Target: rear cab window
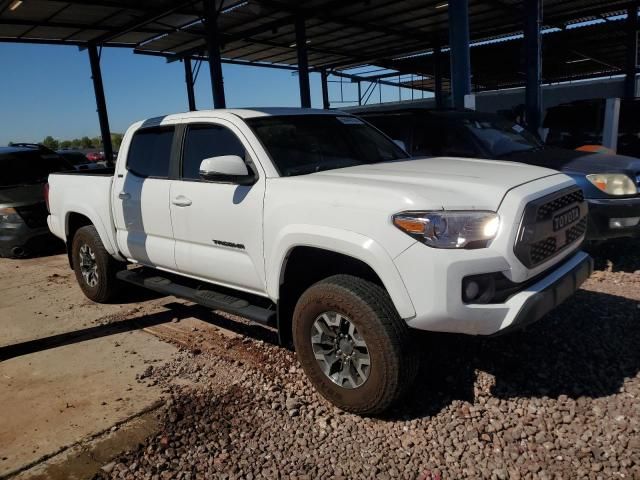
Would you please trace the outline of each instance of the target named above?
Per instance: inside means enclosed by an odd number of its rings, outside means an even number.
[[[134,133],[129,148],[127,159],[127,169],[132,173],[137,176],[145,178],[168,178],[170,169],[171,157],[175,126],[165,126],[141,129]]]

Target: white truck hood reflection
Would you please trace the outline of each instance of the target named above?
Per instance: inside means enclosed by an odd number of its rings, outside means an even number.
[[[396,195],[401,193],[406,197],[407,205],[415,204],[417,209],[440,209],[446,205],[446,210],[471,209],[496,211],[505,195],[510,189],[544,177],[561,174],[554,170],[513,162],[443,157],[429,158],[425,157],[367,165],[363,165],[315,173],[301,177],[311,182],[342,184],[349,189],[362,189],[365,194],[378,187],[382,192],[392,190]]]

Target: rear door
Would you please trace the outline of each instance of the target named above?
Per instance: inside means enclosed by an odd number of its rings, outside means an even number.
[[[118,164],[112,198],[117,240],[120,250],[127,258],[149,266],[175,270],[174,242],[170,211],[170,194],[172,170],[172,163],[176,158],[174,154],[175,128],[174,124],[137,129],[130,142],[125,165]]]
[[[205,122],[187,120],[184,124],[181,164],[178,179],[171,183],[171,215],[174,233],[177,270],[187,275],[258,294],[266,292],[264,270],[262,221],[265,180],[263,172],[259,172],[252,159],[253,153],[247,140],[233,124],[224,120],[213,120]],[[223,155],[237,155],[244,159],[249,169],[258,175],[255,184],[248,186],[202,180],[199,175],[199,166],[203,159]]]

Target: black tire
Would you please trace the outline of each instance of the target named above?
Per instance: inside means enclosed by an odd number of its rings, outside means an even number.
[[[71,250],[72,262],[77,281],[85,296],[91,300],[98,303],[107,303],[113,299],[119,290],[119,283],[116,277],[117,271],[123,268],[121,263],[116,261],[106,250],[98,233],[93,224],[79,228],[73,237]],[[96,283],[93,285],[84,277],[81,262],[81,249],[88,247],[93,254],[96,268],[95,275]]]
[[[349,275],[335,275],[313,285],[302,294],[296,306],[293,317],[293,339],[299,362],[311,382],[321,395],[341,409],[353,413],[364,415],[378,414],[389,408],[405,391],[413,381],[418,369],[418,360],[408,326],[399,316],[387,292],[379,286],[361,278]],[[314,322],[327,312],[333,312],[348,318],[366,344],[366,349],[370,358],[370,365],[366,379],[358,386],[349,388],[339,385],[326,374],[315,356],[311,338]]]

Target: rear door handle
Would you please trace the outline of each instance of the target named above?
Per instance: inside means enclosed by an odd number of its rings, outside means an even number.
[[[130,199],[131,195],[129,193],[125,192],[120,192],[118,196],[120,198],[118,199],[125,200]]]
[[[186,207],[191,205],[192,201],[188,198],[184,196],[180,195],[172,200],[173,205],[181,207]]]

